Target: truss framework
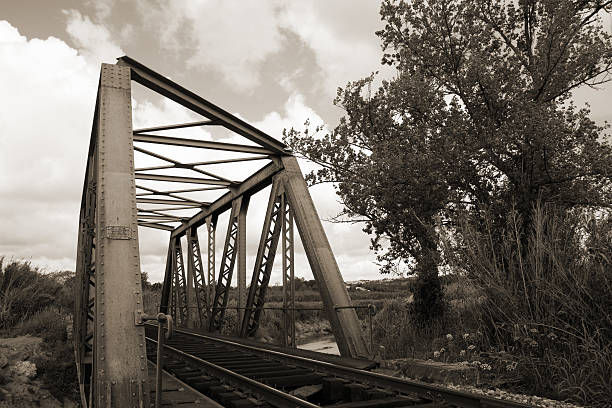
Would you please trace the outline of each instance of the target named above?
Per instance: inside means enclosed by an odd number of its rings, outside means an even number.
[[[81,204],[77,259],[77,279],[75,321],[75,348],[83,406],[139,406],[146,403],[148,388],[142,321],[143,309],[137,226],[170,232],[160,307],[160,312],[173,314],[178,324],[216,331],[222,328],[235,267],[237,271],[237,303],[240,336],[252,336],[257,332],[279,242],[282,261],[284,343],[295,347],[294,242],[294,224],[299,234],[340,350],[344,356],[367,356],[369,351],[350,300],[330,246],[296,160],[287,146],[181,86],[128,57],[121,57],[116,65],[102,64]],[[132,130],[131,81],[140,84],[200,115],[202,119],[187,123],[163,125]],[[246,286],[246,219],[250,201],[255,194],[270,185],[271,189],[250,286]],[[241,138],[244,142],[232,143],[171,136],[172,131],[196,127],[223,130]],[[220,214],[230,212],[219,271],[215,269],[216,230]],[[220,152],[219,156],[204,160],[182,160],[172,156],[173,148]],[[220,171],[214,166],[242,166],[245,162],[264,164],[243,180],[237,180],[234,171]],[[134,151],[164,164],[134,168]],[[200,244],[198,229],[205,226],[204,244]],[[186,241],[186,264],[183,258],[183,236]],[[211,199],[201,195],[223,193]]]

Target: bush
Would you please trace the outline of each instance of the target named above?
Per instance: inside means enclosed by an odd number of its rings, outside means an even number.
[[[19,261],[12,261],[5,265],[5,258],[0,256],[0,329],[9,329],[18,323],[25,320],[51,305],[64,298],[61,294],[65,283],[66,274],[43,274],[39,268],[32,266],[29,262]]]
[[[16,335],[30,335],[42,338],[45,343],[51,345],[60,342],[67,342],[67,325],[70,320],[70,316],[59,313],[57,309],[48,307],[17,326],[12,332]]]

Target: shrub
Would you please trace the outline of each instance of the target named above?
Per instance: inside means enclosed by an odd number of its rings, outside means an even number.
[[[39,268],[32,266],[29,262],[19,261],[12,261],[5,265],[5,257],[0,257],[0,329],[9,329],[15,326],[19,321],[24,321],[49,306],[55,304],[70,304],[69,300],[62,303],[62,299],[69,299],[73,297],[63,293],[64,285],[67,274],[43,274]]]

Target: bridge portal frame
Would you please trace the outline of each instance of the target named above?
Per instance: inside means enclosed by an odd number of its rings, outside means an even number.
[[[208,327],[212,332],[222,325],[233,270],[237,264],[240,337],[253,336],[257,330],[278,242],[282,242],[283,304],[290,314],[295,306],[293,282],[294,270],[293,226],[295,222],[341,354],[348,357],[369,357],[370,353],[336,261],[297,161],[286,145],[125,55],[116,65],[102,64],[81,204],[77,256],[77,278],[74,328],[76,357],[83,406],[146,406],[148,402],[146,347],[142,323],[143,307],[138,239],[138,226],[170,232],[160,309],[162,313],[172,312],[179,322],[191,327]],[[131,80],[203,116],[205,120],[136,130],[132,129]],[[268,186],[272,187],[250,287],[246,287],[246,215],[252,196]],[[140,143],[159,144],[245,153],[248,157],[187,163],[144,149]],[[221,126],[249,140],[250,145],[163,136],[151,133],[195,126]],[[269,160],[267,164],[239,183],[205,169],[209,164],[236,163],[252,160]],[[231,211],[219,277],[215,273],[215,232],[220,214]],[[227,193],[210,203],[184,197],[185,192],[226,189]],[[134,151],[163,160],[167,165],[135,169]],[[137,184],[137,180],[179,183],[190,187],[163,191]],[[295,346],[295,333],[286,310],[284,314],[285,345]],[[198,177],[185,177],[151,172],[176,168],[192,170]],[[199,209],[189,219],[170,213],[171,209]],[[206,227],[204,255],[200,250],[197,228]],[[187,242],[187,262],[183,261],[181,241],[184,236]],[[157,205],[155,209],[138,208],[140,204]]]

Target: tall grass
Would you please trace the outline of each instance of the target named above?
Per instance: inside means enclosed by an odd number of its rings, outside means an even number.
[[[491,346],[514,353],[521,361],[526,382],[532,385],[531,391],[546,393],[592,406],[608,404],[612,389],[612,253],[612,217],[604,211],[597,216],[559,211],[553,207],[538,205],[533,210],[531,228],[524,237],[523,222],[515,211],[508,214],[501,236],[493,227],[491,217],[485,216],[485,223],[479,226],[466,221],[459,228],[459,235],[446,241],[446,253],[452,265],[463,273],[482,297],[482,301],[478,303],[479,323]]]

